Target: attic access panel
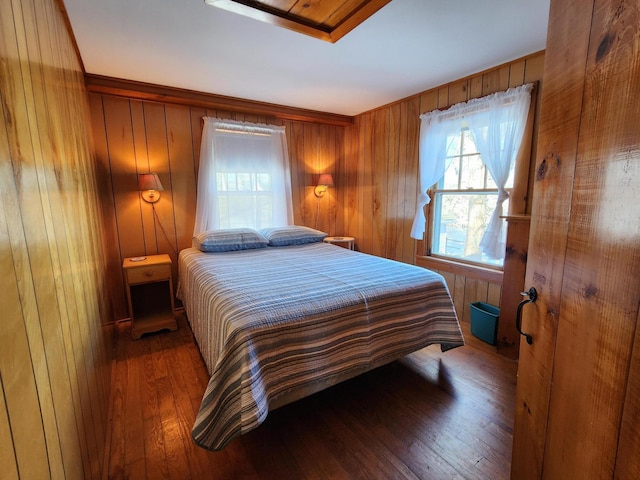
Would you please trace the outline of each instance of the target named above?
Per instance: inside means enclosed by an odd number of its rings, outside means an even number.
[[[268,23],[286,28],[333,43],[340,39],[392,0],[205,0],[206,4],[220,8]]]

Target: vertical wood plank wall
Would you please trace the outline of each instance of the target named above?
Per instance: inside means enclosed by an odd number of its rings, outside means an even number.
[[[105,324],[112,316],[104,299],[106,294],[101,216],[98,207],[87,98],[82,69],[58,3],[54,0],[8,0],[0,2],[0,109],[3,121],[0,138],[0,477],[7,479],[53,478],[57,479],[100,478],[103,461],[110,385],[111,345]]]
[[[174,275],[177,275],[177,251],[190,246],[195,212],[196,184],[203,116],[286,125],[292,174],[294,213],[296,223],[320,229],[332,235],[355,236],[357,250],[414,264],[416,243],[409,235],[415,209],[417,190],[419,115],[434,108],[439,108],[521,84],[542,80],[544,53],[540,52],[516,61],[356,116],[353,126],[338,126],[290,120],[276,120],[261,116],[210,110],[187,104],[164,103],[90,92],[91,115],[99,169],[103,212],[112,224],[106,232],[110,247],[108,273],[110,292],[115,319],[128,318],[120,263],[124,257],[168,252],[174,263]],[[462,276],[446,274],[461,319],[468,319],[468,302],[480,300],[499,305],[501,285]],[[156,217],[150,205],[141,200],[136,189],[136,174],[149,171],[158,171],[165,190],[156,206]],[[313,189],[318,173],[333,173],[335,186],[320,200],[314,196]]]

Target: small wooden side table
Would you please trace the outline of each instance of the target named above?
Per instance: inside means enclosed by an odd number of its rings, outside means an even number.
[[[355,238],[346,236],[329,236],[325,237],[323,241],[326,243],[329,243],[341,246],[350,250],[355,250]]]
[[[124,258],[123,265],[129,311],[131,318],[131,335],[133,339],[139,339],[143,334],[166,329],[173,331],[178,329],[174,314],[174,298],[171,269],[171,259],[167,254]]]

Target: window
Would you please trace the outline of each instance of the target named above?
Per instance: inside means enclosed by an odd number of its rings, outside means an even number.
[[[252,223],[256,229],[272,225],[274,204],[273,197],[275,193],[272,188],[272,177],[270,173],[262,172],[217,172],[216,177],[218,200],[218,208],[220,216],[219,222],[221,228],[235,228],[246,227],[248,223]]]
[[[505,252],[506,227],[502,216],[509,197],[508,189],[513,185],[515,159],[521,144],[529,109],[532,84],[527,84],[456,105],[444,111],[438,110],[421,115],[419,154],[420,189],[417,208],[411,232],[411,238],[422,239],[427,222],[423,208],[432,202],[429,192],[435,197],[430,209],[429,232],[430,254],[497,267],[502,266]]]
[[[498,198],[498,188],[482,160],[469,129],[463,127],[460,132],[448,136],[447,167],[444,175],[432,191],[433,198],[430,219],[430,236],[431,254],[476,263],[486,264],[494,266],[502,266],[503,258],[490,258],[480,249],[480,242],[488,226]],[[513,181],[513,165],[505,188],[511,188]],[[508,199],[503,207],[508,210]]]
[[[290,225],[293,221],[289,164],[284,127],[264,125],[205,118],[202,141],[198,181],[198,194],[194,235],[207,230],[248,227],[258,229],[266,227]]]

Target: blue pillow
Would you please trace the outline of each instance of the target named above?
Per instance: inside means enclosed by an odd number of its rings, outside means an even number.
[[[279,246],[300,245],[308,243],[321,242],[328,234],[305,226],[293,226],[275,227],[265,228],[260,230],[260,232],[269,242],[269,246]]]
[[[193,237],[193,246],[204,252],[224,252],[251,249],[263,248],[268,245],[268,240],[255,230],[248,228],[238,228],[236,229],[228,229],[205,231]]]

